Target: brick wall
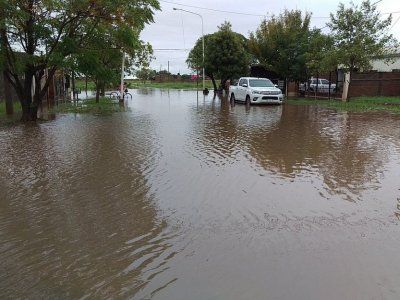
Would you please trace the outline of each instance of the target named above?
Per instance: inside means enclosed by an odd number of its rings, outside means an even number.
[[[356,73],[352,76],[349,88],[349,98],[353,97],[366,96],[400,96],[400,72],[372,72],[370,73]]]

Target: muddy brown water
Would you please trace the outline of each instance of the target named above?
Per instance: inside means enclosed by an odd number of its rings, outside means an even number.
[[[400,226],[396,215],[400,215],[400,116],[384,113],[349,113],[308,106],[231,106],[227,101],[186,91],[135,90],[133,100],[126,103],[127,111],[107,116],[79,115],[59,115],[55,120],[33,126],[0,128],[0,298],[64,299],[107,298],[159,299],[400,299]]]

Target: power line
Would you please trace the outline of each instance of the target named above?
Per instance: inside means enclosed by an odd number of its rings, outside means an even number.
[[[152,50],[156,51],[190,51],[190,49],[182,48],[157,48]]]
[[[393,24],[390,29],[391,31],[393,29],[396,24],[400,19],[400,15]]]
[[[192,5],[178,3],[170,1],[162,0],[158,0],[161,2],[169,3],[170,4],[182,6],[187,7],[194,8],[211,11],[217,12],[221,12],[225,13],[242,15],[253,16],[257,16],[264,17],[267,15],[256,14],[246,13],[231,11],[222,10],[209,8],[196,6]]]
[[[377,1],[371,5],[373,6],[383,1],[384,0],[379,0]]]
[[[161,2],[180,6],[193,8],[210,11],[217,12],[240,15],[250,16],[265,17],[269,17],[265,14],[260,14],[246,13],[235,11],[231,11],[216,9],[191,5],[174,2],[166,0],[158,0]],[[331,17],[329,16],[311,16],[311,18],[316,19],[328,19]],[[392,11],[394,12],[390,12],[382,13],[382,15],[389,14],[395,14],[400,13],[400,11]]]

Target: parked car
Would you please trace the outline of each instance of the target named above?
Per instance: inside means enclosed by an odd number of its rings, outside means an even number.
[[[328,79],[319,78],[321,79],[311,78],[308,83],[306,83],[300,84],[299,88],[300,92],[301,92],[305,93],[306,91],[315,92],[328,93],[329,91],[329,83],[330,85],[330,90],[332,94],[336,89],[336,84],[330,83]]]
[[[237,101],[244,102],[247,104],[259,104],[263,103],[268,104],[280,104],[284,101],[284,96],[281,90],[274,85],[269,79],[265,78],[245,77],[241,77],[236,85],[231,85],[229,89],[229,94],[230,100],[234,102]]]

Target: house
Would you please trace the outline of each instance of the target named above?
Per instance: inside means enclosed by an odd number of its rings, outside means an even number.
[[[400,72],[400,51],[399,53],[395,53],[384,58],[385,57],[377,57],[371,60],[372,71],[373,70],[377,72]],[[387,61],[385,61],[389,58],[391,60]]]

